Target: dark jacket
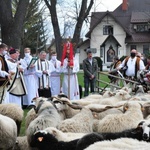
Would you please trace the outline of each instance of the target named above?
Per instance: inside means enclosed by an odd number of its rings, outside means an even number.
[[[97,60],[94,58],[92,58],[92,66],[91,64],[88,59],[89,58],[87,58],[83,60],[83,66],[84,76],[90,78],[92,74],[93,75],[96,77],[97,76],[98,66]]]

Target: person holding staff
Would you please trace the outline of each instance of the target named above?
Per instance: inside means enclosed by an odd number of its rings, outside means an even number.
[[[79,97],[79,87],[78,82],[77,73],[79,70],[79,64],[78,60],[75,59],[73,55],[73,47],[72,43],[68,41],[68,42],[64,44],[64,46],[62,58],[61,64],[62,68],[62,72],[64,73],[64,77],[62,83],[62,92],[66,95],[67,95],[70,100],[75,100],[79,99],[80,95]]]

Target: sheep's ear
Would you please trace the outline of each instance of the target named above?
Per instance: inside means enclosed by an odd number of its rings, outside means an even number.
[[[109,93],[110,97],[114,96],[115,94],[116,93],[110,92]]]
[[[124,112],[128,110],[128,103],[125,103],[124,106],[123,111],[124,109]]]
[[[120,96],[124,95],[122,94],[124,93],[120,92]]]
[[[136,134],[137,132],[141,131],[141,127],[139,125],[137,128],[133,129],[132,134]]]
[[[141,108],[142,113],[145,109],[141,103],[139,103],[141,107]]]
[[[38,97],[34,97],[32,100],[32,102],[35,102],[37,98]]]
[[[52,133],[55,138],[57,136],[57,132],[54,130],[52,130]]]

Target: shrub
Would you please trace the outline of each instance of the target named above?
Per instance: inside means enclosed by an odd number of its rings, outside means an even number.
[[[96,59],[98,63],[98,67],[100,68],[100,71],[102,71],[102,68],[103,64],[102,66],[103,62],[100,57],[96,56],[98,57],[92,57]]]

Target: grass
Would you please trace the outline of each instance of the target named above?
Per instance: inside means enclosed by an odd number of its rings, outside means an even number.
[[[24,117],[21,127],[20,136],[24,136],[25,134],[25,118],[27,114],[27,112],[30,110],[28,109],[24,109]],[[80,72],[77,74],[78,78],[79,86],[80,84],[83,88],[84,86],[84,79],[83,74],[84,76],[83,72]],[[109,82],[109,80],[107,76],[105,75],[100,75],[100,78],[101,80]],[[100,87],[102,87],[106,86],[106,84],[100,83]]]
[[[27,112],[30,110],[28,109],[24,109],[24,117],[21,125],[20,136],[24,136],[25,134],[25,118],[27,114]]]
[[[77,75],[78,77],[78,81],[81,86],[84,87],[84,77],[82,76],[84,76],[83,72],[79,72]],[[99,79],[105,81],[105,82],[109,82],[110,81],[108,77],[105,75],[101,74]],[[100,83],[100,87],[103,87],[107,84],[102,83]]]

